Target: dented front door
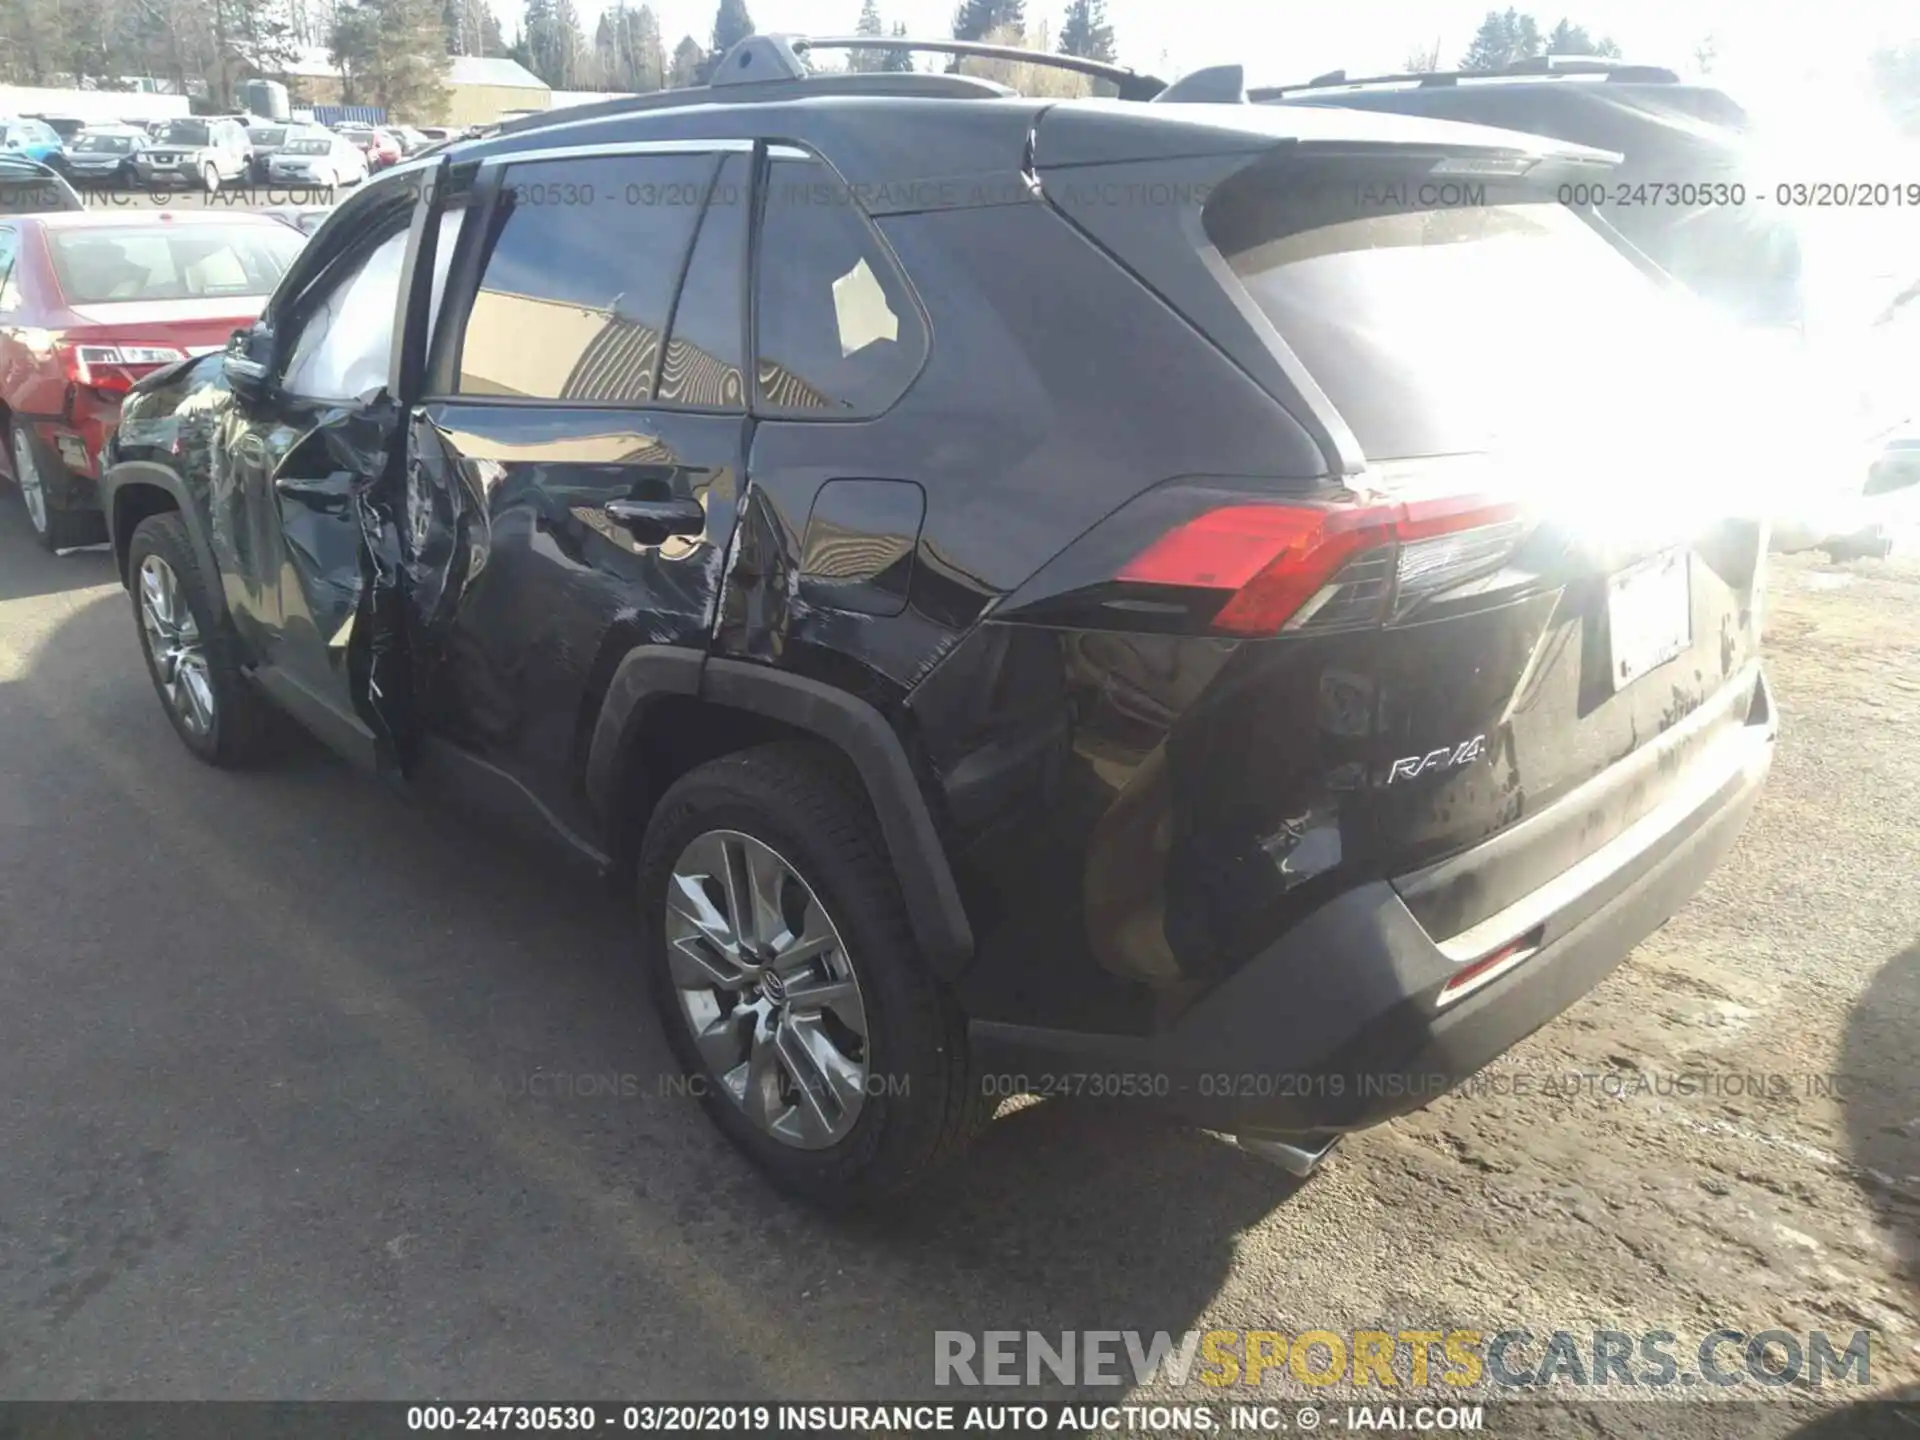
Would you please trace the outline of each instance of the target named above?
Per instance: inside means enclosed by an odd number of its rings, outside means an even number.
[[[741,491],[748,426],[740,366],[751,149],[718,143],[599,147],[482,164],[450,277],[423,399],[411,408],[406,473],[406,587],[422,727],[534,798],[551,818],[584,835],[595,829],[575,774],[600,696],[617,664],[638,645],[706,652]],[[588,195],[620,199],[587,207]]]

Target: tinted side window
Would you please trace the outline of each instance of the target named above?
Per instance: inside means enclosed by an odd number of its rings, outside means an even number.
[[[733,154],[724,161],[699,227],[694,248],[674,314],[669,342],[661,370],[658,401],[707,408],[744,409],[744,296],[751,171],[750,157]]]
[[[823,416],[876,414],[891,405],[910,384],[925,357],[926,335],[919,313],[891,257],[842,184],[820,162],[780,159],[771,163],[757,271],[756,336],[756,395],[760,408]]]
[[[662,336],[716,161],[712,155],[639,155],[529,163],[506,168],[499,202],[506,211],[472,303],[459,362],[458,393],[614,403],[643,403],[651,398]]]

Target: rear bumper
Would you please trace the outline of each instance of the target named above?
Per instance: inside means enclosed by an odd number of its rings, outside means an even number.
[[[1199,1125],[1249,1136],[1322,1137],[1373,1125],[1423,1106],[1455,1087],[1578,1000],[1691,897],[1738,839],[1772,761],[1775,725],[1771,695],[1762,676],[1747,720],[1704,757],[1685,792],[1613,841],[1512,908],[1527,925],[1532,948],[1511,970],[1445,1004],[1441,992],[1469,961],[1456,958],[1459,937],[1436,943],[1389,881],[1360,886],[1317,910],[1163,1031],[1150,1037],[1098,1035],[975,1021],[971,1034],[983,1083],[990,1091],[1128,1098]]]
[[[48,501],[57,509],[73,511],[99,510],[100,500],[96,477],[101,467],[101,452],[113,425],[112,416],[104,417],[92,412],[79,412],[62,419],[33,418],[30,423],[56,465],[42,478],[49,490]],[[113,415],[117,415],[117,404],[113,406]]]

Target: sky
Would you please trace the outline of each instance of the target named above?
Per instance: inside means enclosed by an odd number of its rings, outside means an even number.
[[[1397,71],[1411,51],[1439,43],[1443,64],[1457,62],[1492,0],[1294,0],[1291,4],[1257,0],[1107,0],[1122,63],[1169,78],[1202,66],[1236,60],[1246,65],[1250,85],[1285,83],[1343,67],[1352,75]],[[1627,58],[1688,68],[1698,42],[1712,34],[1719,57],[1714,72],[1731,84],[1737,76],[1799,76],[1811,71],[1842,86],[1865,54],[1882,40],[1920,38],[1920,8],[1890,0],[1571,0],[1564,17],[1617,40]],[[747,0],[757,29],[816,35],[852,33],[861,0]],[[652,0],[668,50],[688,33],[704,44],[710,40],[715,0]],[[910,35],[950,35],[953,0],[878,0],[886,28],[903,21]],[[1029,25],[1044,17],[1056,37],[1065,0],[1026,0]],[[518,0],[492,0],[508,36],[516,29]],[[1523,4],[1547,30],[1563,16],[1558,8]],[[591,35],[599,0],[577,0],[585,30]]]

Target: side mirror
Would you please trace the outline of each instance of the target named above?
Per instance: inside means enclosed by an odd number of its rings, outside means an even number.
[[[256,332],[251,329],[240,329],[233,332],[223,359],[224,374],[229,387],[245,401],[256,402],[264,398],[269,390],[269,366],[257,353]]]

